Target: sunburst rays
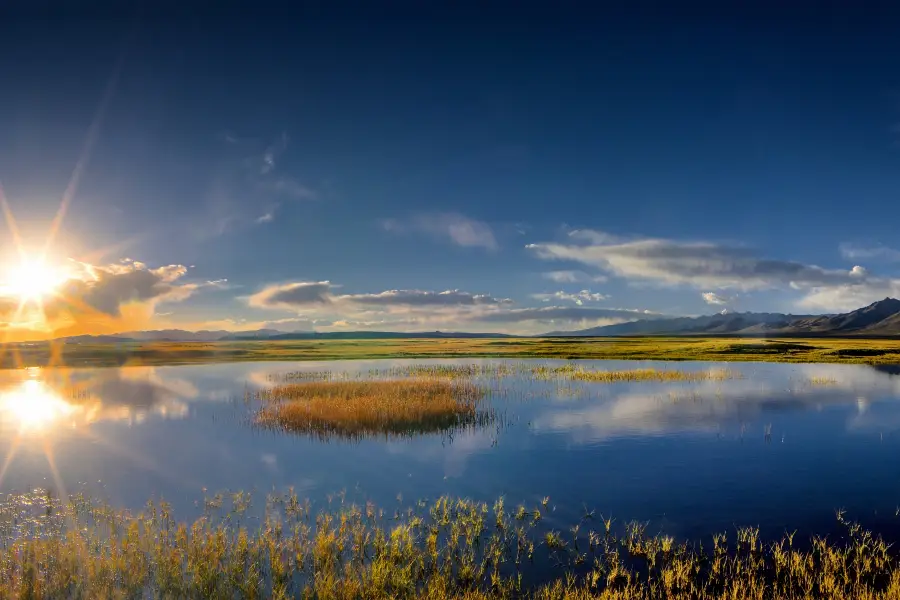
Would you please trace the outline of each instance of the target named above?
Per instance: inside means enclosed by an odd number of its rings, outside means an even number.
[[[53,249],[55,240],[61,229],[65,218],[77,193],[82,177],[89,163],[124,66],[129,39],[129,35],[114,65],[87,131],[81,150],[45,238],[42,242],[42,251],[30,256],[26,248],[9,200],[0,181],[0,208],[21,265],[25,266],[31,263],[44,263]],[[27,305],[32,304],[45,324],[47,320],[43,299],[44,294],[70,303],[76,300],[59,296],[65,296],[57,290],[47,289],[40,294],[41,298],[28,298],[29,294],[19,293],[18,305],[13,314],[12,322],[19,322]],[[12,334],[10,327],[5,327],[0,343],[5,347],[10,341]],[[22,367],[20,356],[14,352],[15,366]],[[0,348],[0,368],[6,353]],[[57,358],[61,357],[61,353],[51,353]]]

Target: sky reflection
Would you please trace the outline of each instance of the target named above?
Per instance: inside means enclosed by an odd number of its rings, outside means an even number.
[[[588,383],[566,379],[537,380],[520,368],[515,376],[483,379],[492,391],[489,401],[497,416],[496,426],[446,435],[426,434],[405,439],[317,440],[253,428],[254,405],[245,402],[245,391],[269,384],[279,374],[297,370],[359,372],[416,364],[505,362],[465,359],[458,361],[343,361],[336,363],[250,363],[148,368],[0,371],[0,494],[44,487],[69,491],[85,489],[122,506],[138,509],[150,498],[166,498],[181,516],[193,517],[204,487],[211,492],[243,490],[261,494],[293,487],[316,503],[343,489],[386,506],[400,494],[411,499],[458,495],[492,501],[502,494],[515,503],[551,495],[561,514],[587,506],[627,519],[652,520],[674,531],[703,534],[741,523],[778,527],[804,516],[792,513],[795,506],[811,505],[816,519],[832,520],[834,509],[893,511],[900,500],[900,485],[882,474],[900,469],[900,377],[885,369],[856,365],[731,364],[744,378],[724,381]],[[653,367],[695,371],[718,370],[722,365],[708,363],[672,364],[587,361],[584,368],[616,370]],[[529,361],[523,366],[562,365],[566,361]]]

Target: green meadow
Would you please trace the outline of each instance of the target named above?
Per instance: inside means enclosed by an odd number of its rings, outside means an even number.
[[[393,358],[510,358],[611,359],[680,361],[697,360],[887,364],[900,363],[900,340],[843,338],[777,339],[741,338],[643,337],[639,338],[556,338],[336,340],[201,342],[161,342],[106,344],[50,342],[6,345],[0,352],[0,366],[7,368],[27,366],[78,366],[166,365],[245,361],[310,361]]]

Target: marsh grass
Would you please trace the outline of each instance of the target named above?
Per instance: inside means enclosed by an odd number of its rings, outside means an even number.
[[[372,369],[360,372],[320,371],[299,371],[273,376],[272,381],[283,383],[303,381],[347,381],[358,380],[365,381],[402,378],[463,380],[480,378],[489,381],[495,381],[510,377],[529,377],[538,380],[568,379],[580,381],[613,383],[649,381],[664,382],[687,381],[720,381],[744,378],[740,372],[732,369],[716,369],[702,371],[647,368],[620,370],[598,370],[585,367],[577,361],[571,361],[559,366],[535,365],[524,362],[509,363],[433,364],[415,364],[384,369]]]
[[[710,381],[722,381],[744,378],[740,372],[730,369],[725,369],[702,371],[693,371],[670,369],[658,369],[650,368],[612,371],[587,369],[572,363],[563,366],[554,368],[541,366],[533,369],[533,375],[538,379],[550,379],[554,377],[563,377],[579,381],[599,383],[642,382],[687,382]]]
[[[471,363],[469,364],[417,364],[378,371],[369,371],[377,376],[402,377],[417,377],[463,379],[480,377],[495,378],[501,378],[518,374],[525,370],[524,364],[488,363]]]
[[[486,425],[492,421],[493,412],[478,409],[485,392],[470,382],[435,379],[402,379],[397,380],[341,381],[313,381],[277,385],[254,392],[254,399],[262,404],[255,416],[255,422],[264,427],[326,439],[336,437],[356,440],[371,437],[407,437],[424,433],[451,431],[462,428]]]
[[[900,565],[895,552],[884,540],[837,515],[843,533],[833,538],[816,537],[801,546],[790,533],[777,543],[763,543],[757,529],[747,528],[714,536],[709,544],[694,545],[647,533],[643,524],[615,527],[612,521],[587,514],[572,528],[560,530],[544,527],[541,510],[548,505],[507,507],[502,498],[490,505],[465,499],[441,498],[403,510],[385,511],[369,503],[360,506],[341,501],[318,511],[292,493],[269,496],[259,522],[250,518],[252,497],[241,493],[206,501],[207,512],[194,522],[178,522],[165,502],[151,503],[139,514],[119,511],[78,496],[65,503],[41,494],[9,497],[0,511],[0,598],[288,598],[402,600],[415,598],[489,600],[505,598],[533,598],[543,600],[747,600],[778,599],[883,600],[900,598]]]

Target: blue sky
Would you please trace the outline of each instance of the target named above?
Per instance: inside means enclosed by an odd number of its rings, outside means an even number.
[[[900,241],[895,240],[900,186],[900,47],[893,14],[784,12],[759,8],[748,14],[683,9],[682,14],[556,13],[529,8],[474,12],[460,3],[455,10],[287,14],[282,11],[164,18],[153,10],[138,19],[38,18],[23,11],[4,20],[0,34],[0,181],[22,239],[0,237],[0,258],[8,265],[42,248],[78,161],[83,167],[47,259],[67,274],[41,318],[28,310],[3,317],[7,330],[111,332],[137,328],[247,328],[542,331],[577,328],[661,314],[703,314],[725,309],[806,313],[837,312],[900,293]]]

